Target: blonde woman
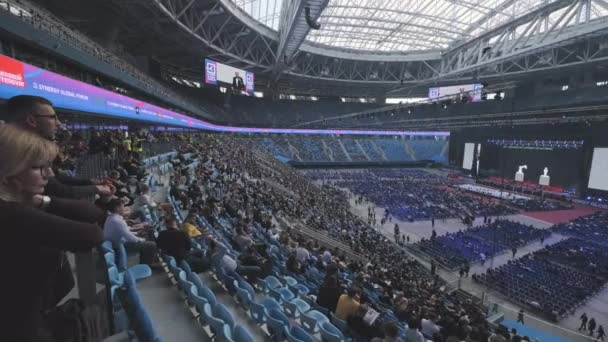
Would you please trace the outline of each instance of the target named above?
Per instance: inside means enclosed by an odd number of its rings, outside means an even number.
[[[66,266],[63,251],[86,251],[102,242],[100,223],[104,223],[105,213],[88,202],[43,196],[49,178],[54,176],[51,165],[57,154],[57,148],[55,144],[33,133],[12,125],[0,125],[0,235],[0,259],[2,263],[3,278],[0,284],[0,332],[0,339],[6,341],[54,341],[50,327],[45,318],[45,312],[54,307],[65,294],[70,291],[73,284],[61,282]]]

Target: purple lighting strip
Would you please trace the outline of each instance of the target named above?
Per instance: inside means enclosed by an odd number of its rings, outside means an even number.
[[[22,62],[0,54],[0,98],[8,99],[13,96],[26,94],[40,96],[47,98],[58,108],[110,116],[118,118],[140,120],[162,125],[167,125],[222,132],[247,133],[292,134],[372,135],[391,136],[450,136],[449,132],[440,131],[434,132],[409,131],[369,130],[311,129],[291,129],[225,126],[217,125],[178,113],[135,99],[84,83]]]

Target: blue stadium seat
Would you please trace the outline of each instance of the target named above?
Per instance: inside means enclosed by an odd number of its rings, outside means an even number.
[[[290,301],[283,303],[285,313],[291,318],[294,319],[298,318],[302,314],[310,310],[310,304],[299,298],[295,298]]]
[[[268,312],[267,321],[268,326],[270,331],[274,338],[274,340],[282,341],[286,339],[287,335],[287,331],[289,330],[290,325],[288,317],[279,309],[273,309]]]
[[[322,342],[345,342],[350,340],[343,335],[341,331],[329,322],[325,322],[320,325],[320,330],[321,338]]]
[[[303,329],[300,327],[296,325],[294,325],[287,333],[287,338],[288,342],[313,342],[315,341],[314,337],[309,334]]]
[[[251,335],[246,329],[239,325],[237,325],[234,329],[234,335],[233,333],[234,338],[234,342],[254,342],[254,338]]]
[[[310,334],[314,335],[319,331],[319,327],[322,323],[329,322],[328,317],[324,314],[316,310],[311,310],[301,316],[300,319],[302,327]]]

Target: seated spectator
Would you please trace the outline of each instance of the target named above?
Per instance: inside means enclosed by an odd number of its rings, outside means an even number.
[[[397,342],[401,341],[399,337],[399,329],[398,325],[394,322],[389,322],[385,324],[383,328],[384,338],[376,338],[372,339],[372,342]]]
[[[179,230],[176,219],[171,217],[166,220],[166,227],[167,229],[159,233],[157,240],[157,246],[163,253],[175,258],[178,263],[183,260],[187,261],[193,271],[197,273],[205,272],[210,269],[211,263],[210,259],[200,250],[192,251],[190,237],[183,231]]]
[[[356,313],[360,305],[361,289],[355,286],[352,286],[348,289],[347,294],[343,294],[339,297],[335,312],[337,318],[346,321],[348,318]]]
[[[419,321],[417,317],[413,317],[407,322],[408,324],[408,328],[405,334],[405,342],[425,342],[425,339],[421,332],[419,331],[420,327]]]
[[[191,238],[196,239],[204,238],[208,236],[208,233],[201,230],[196,224],[196,214],[190,212],[185,219],[183,225],[182,223],[182,228],[185,233]]]
[[[157,265],[153,263],[156,252],[157,252],[156,243],[137,236],[131,231],[131,228],[124,219],[125,206],[121,199],[117,198],[113,198],[108,202],[107,207],[109,215],[106,220],[104,226],[104,239],[111,241],[116,244],[124,241],[124,245],[127,251],[138,251],[140,254],[140,263],[155,266]],[[135,228],[140,231],[145,227],[141,226]]]
[[[243,230],[243,228],[239,227],[236,230],[235,234],[232,238],[232,240],[236,245],[238,250],[241,251],[245,251],[251,246],[255,243],[253,241]]]
[[[156,208],[158,204],[152,198],[150,192],[150,187],[146,184],[141,184],[140,187],[140,194],[136,200],[137,205],[140,207],[145,205],[151,208]]]
[[[0,214],[3,234],[0,244],[0,257],[4,260],[3,271],[10,279],[5,279],[0,286],[1,322],[2,339],[6,341],[55,341],[52,329],[64,329],[71,330],[76,327],[51,325],[47,315],[74,286],[73,278],[69,264],[64,256],[64,251],[85,252],[102,242],[102,233],[98,225],[105,219],[105,214],[90,203],[82,201],[43,196],[47,182],[54,176],[50,161],[55,159],[57,152],[56,144],[12,125],[0,125]]]
[[[210,240],[209,244],[211,255],[212,262],[219,267],[221,267],[225,272],[230,273],[236,273],[240,275],[244,276],[251,280],[255,280],[259,275],[262,271],[259,266],[248,266],[240,264],[230,255],[228,253],[226,246],[214,240]]]
[[[289,254],[289,255],[286,261],[286,269],[290,272],[296,273],[300,274],[304,272],[301,265],[297,260],[295,251],[294,251]]]
[[[259,254],[255,246],[252,245],[248,247],[246,251],[239,256],[239,261],[242,266],[254,266],[260,268],[260,274],[257,275],[263,277],[266,275],[270,275],[272,271],[272,262],[267,258]]]
[[[310,258],[310,253],[306,247],[305,248],[305,243],[302,241],[298,241],[298,246],[295,250],[296,254],[296,259],[300,265],[304,265]]]
[[[360,337],[364,337],[365,341],[369,341],[378,338],[382,336],[382,329],[373,322],[370,326],[364,319],[369,309],[366,304],[360,304],[356,309],[353,314],[348,316],[346,320],[349,328],[356,336]]]
[[[319,289],[317,297],[316,303],[323,307],[328,309],[331,312],[335,312],[338,301],[340,297],[343,293],[344,289],[339,285],[337,276],[333,275],[332,276],[326,277],[324,282]]]
[[[422,334],[427,338],[431,338],[437,333],[441,330],[440,329],[435,323],[436,318],[434,314],[427,314],[427,318],[423,318],[420,325]]]
[[[328,249],[324,246],[321,246],[319,250],[319,252],[320,258],[325,265],[327,265],[331,263],[332,261],[332,255]]]

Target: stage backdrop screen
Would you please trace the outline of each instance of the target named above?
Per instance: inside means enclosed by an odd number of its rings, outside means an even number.
[[[254,93],[254,87],[255,77],[254,73],[226,65],[209,59],[205,59],[205,83],[212,85],[232,85],[234,78],[237,72],[242,79],[247,93]]]
[[[470,170],[472,169],[475,146],[475,144],[473,143],[465,143],[464,150],[463,163],[462,165],[463,169]]]
[[[590,174],[588,185],[589,188],[594,189],[608,191],[608,148],[594,148],[594,150]]]
[[[584,157],[583,149],[536,148],[510,147],[502,147],[490,144],[484,144],[484,148],[481,152],[479,160],[480,166],[480,176],[485,177],[490,176],[503,177],[509,180],[514,180],[516,173],[520,165],[526,165],[528,170],[523,170],[525,175],[524,180],[538,184],[540,175],[542,175],[545,167],[549,169],[550,185],[560,187],[568,191],[579,191],[582,184],[580,184],[583,177],[583,168],[582,168]]]

